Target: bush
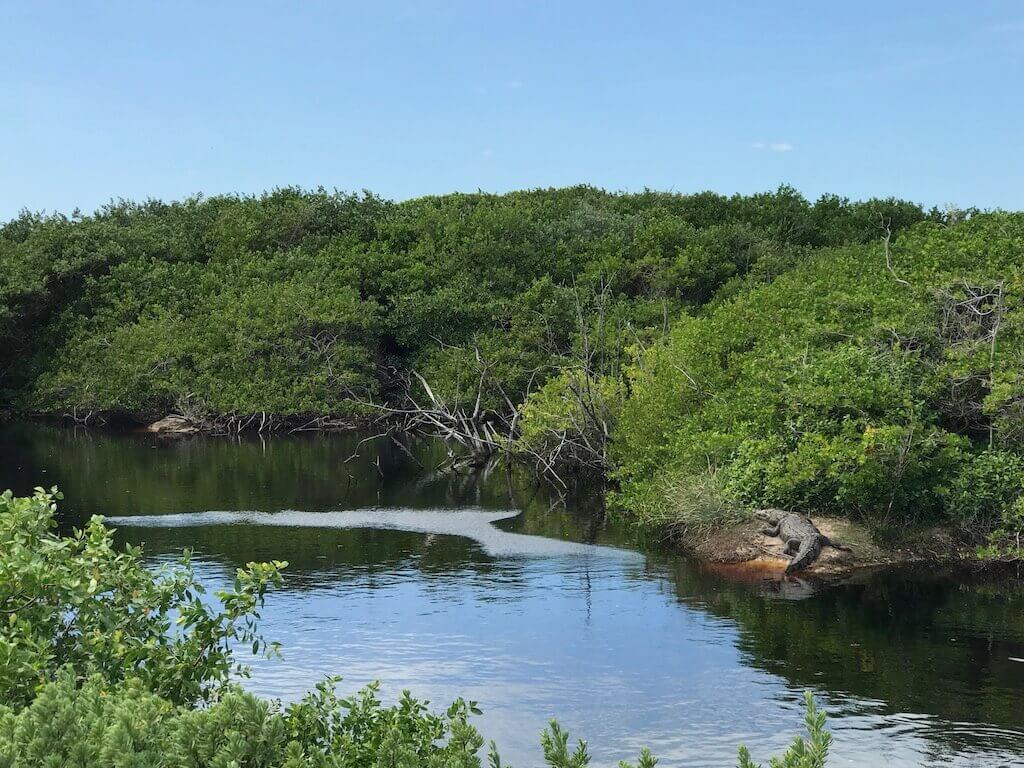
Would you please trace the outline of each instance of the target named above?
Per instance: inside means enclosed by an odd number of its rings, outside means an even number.
[[[790,188],[751,197],[647,193],[630,195],[578,187],[495,194],[457,194],[392,203],[370,196],[282,188],[263,195],[110,205],[90,216],[24,215],[0,227],[0,399],[9,399],[25,412],[120,414],[145,419],[164,415],[182,401],[198,403],[211,417],[260,413],[290,418],[351,412],[350,397],[391,397],[395,383],[416,369],[447,399],[454,399],[466,357],[478,346],[491,369],[485,407],[504,403],[501,388],[518,403],[538,369],[537,385],[555,371],[552,362],[578,341],[569,300],[573,287],[609,292],[619,334],[608,334],[613,357],[621,355],[624,344],[653,336],[685,305],[701,305],[725,280],[739,281],[764,258],[776,263],[788,248],[864,239],[860,205],[829,199],[815,206]],[[919,206],[895,201],[873,201],[872,213],[888,213],[896,230],[929,217]]]
[[[991,531],[1013,508],[1024,492],[1024,456],[1006,451],[986,450],[981,452],[965,454],[949,477],[948,483],[943,490],[943,496],[950,515],[964,529],[979,532]]]
[[[724,485],[721,472],[695,473],[665,472],[652,483],[634,486],[631,490],[627,517],[643,529],[669,536],[703,534],[722,527],[749,519],[749,509]],[[614,492],[611,497],[613,511],[622,514],[622,499]]]
[[[951,521],[965,529],[990,530],[1021,491],[1017,467],[1024,454],[1018,427],[1024,383],[1024,270],[1024,215],[987,213],[946,228],[922,223],[903,233],[887,258],[883,246],[860,246],[813,252],[767,283],[759,277],[694,316],[680,318],[663,342],[645,350],[628,370],[630,390],[611,446],[622,491],[614,497],[617,507],[638,518],[683,525],[704,517],[702,496],[678,491],[704,487],[710,475],[726,497],[750,506],[776,506],[809,512],[826,512],[891,524]]]
[[[998,523],[989,538],[990,542],[988,554],[995,557],[1006,558],[1017,560],[1024,559],[1024,547],[1022,547],[1022,537],[1024,537],[1024,493],[1010,505],[1003,509]]]
[[[540,472],[559,477],[558,473],[567,467],[576,471],[586,471],[602,477],[610,468],[609,445],[625,395],[624,383],[617,377],[596,375],[586,369],[574,368],[565,370],[529,396],[519,409],[518,433],[511,447],[513,454],[536,466]]]
[[[112,687],[96,676],[79,686],[71,674],[61,674],[56,681],[45,685],[30,705],[19,711],[0,706],[0,764],[6,768],[58,765],[100,767],[207,768],[238,766],[279,766],[283,768],[359,768],[384,765],[406,768],[478,768],[482,738],[467,721],[472,705],[457,700],[442,717],[428,713],[424,705],[405,694],[397,705],[383,708],[371,687],[352,699],[339,700],[327,683],[301,701],[285,708],[231,687],[206,708],[178,707],[151,692],[134,678]]]
[[[232,687],[208,707],[196,709],[176,706],[150,692],[136,679],[111,687],[95,676],[79,685],[71,674],[62,674],[42,688],[30,705],[18,710],[0,704],[0,768],[47,768],[60,765],[98,768],[344,768],[481,768],[480,750],[485,741],[467,718],[478,711],[474,703],[456,700],[443,715],[433,714],[406,692],[395,706],[382,706],[373,685],[349,699],[338,699],[329,681],[301,701],[285,707]],[[825,718],[807,692],[805,720],[808,738],[797,737],[784,755],[771,761],[772,768],[824,768],[832,738],[824,728]],[[548,768],[585,768],[591,761],[585,740],[569,747],[569,734],[553,720],[541,736],[542,755]],[[658,761],[644,748],[635,766],[623,761],[620,768],[653,768]],[[739,748],[739,768],[756,768],[746,747]],[[488,750],[489,767],[501,768],[503,764],[493,741]]]
[[[37,691],[61,671],[79,680],[94,676],[111,686],[132,677],[140,679],[148,689],[180,705],[210,699],[227,684],[232,674],[247,671],[234,663],[233,645],[251,646],[253,652],[275,653],[275,647],[258,635],[257,624],[267,589],[280,581],[281,562],[248,565],[238,571],[233,588],[216,593],[217,604],[203,600],[204,589],[189,566],[187,553],[180,565],[151,573],[143,564],[140,550],[128,547],[121,553],[114,548],[113,536],[100,517],[93,517],[86,527],[65,538],[54,534],[57,492],[38,489],[32,498],[15,498],[9,490],[0,495],[0,613],[0,700],[12,706],[30,702]]]

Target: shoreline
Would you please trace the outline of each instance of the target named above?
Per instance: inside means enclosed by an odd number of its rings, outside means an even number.
[[[276,414],[265,412],[237,414],[211,414],[200,420],[172,413],[156,418],[139,414],[104,411],[91,412],[85,416],[69,413],[8,411],[4,424],[21,422],[51,424],[67,428],[82,428],[118,434],[152,434],[169,437],[183,437],[193,435],[201,435],[214,437],[244,434],[293,434],[307,432],[332,432],[357,431],[389,423],[388,418],[382,415]]]
[[[828,582],[842,581],[861,572],[911,565],[939,565],[981,569],[1005,566],[1008,562],[978,557],[976,543],[962,540],[955,530],[939,525],[914,530],[887,545],[878,541],[867,526],[852,520],[829,516],[812,516],[812,521],[824,535],[851,548],[851,553],[827,546],[810,566],[788,577],[784,573],[789,560],[781,540],[761,534],[762,522],[753,520],[727,526],[691,539],[675,534],[668,540],[671,547],[692,557],[722,576],[739,580],[800,578]]]
[[[952,527],[933,525],[895,534],[891,545],[882,544],[868,526],[849,519],[825,515],[811,515],[812,521],[825,536],[851,548],[852,553],[826,546],[811,565],[788,577],[784,574],[790,559],[783,551],[783,541],[760,534],[763,522],[753,519],[694,534],[674,532],[661,543],[667,550],[692,558],[722,577],[740,581],[801,579],[829,583],[840,582],[860,573],[902,566],[927,565],[983,570],[1020,565],[1020,561],[978,557],[978,541],[970,541]],[[84,421],[66,413],[21,413],[8,411],[0,423],[11,424],[19,421],[55,424],[65,428],[78,428],[124,434],[147,434],[173,440],[196,436],[213,437],[237,437],[241,435],[293,435],[360,431],[395,424],[384,415],[341,416],[267,416],[261,429],[261,414],[233,415],[228,429],[222,416],[201,423],[173,413],[153,421],[135,414],[99,414],[100,419]]]

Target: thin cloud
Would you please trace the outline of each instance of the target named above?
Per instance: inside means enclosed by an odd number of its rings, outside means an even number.
[[[520,89],[524,87],[524,82],[517,80],[507,81],[506,86],[511,89]]]
[[[751,148],[755,150],[767,150],[779,153],[791,152],[794,148],[792,143],[782,141],[772,142],[768,142],[758,141],[751,144]]]

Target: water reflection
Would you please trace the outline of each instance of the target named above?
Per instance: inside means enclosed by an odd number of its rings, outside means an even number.
[[[868,574],[820,593],[808,585],[727,581],[713,569],[658,552],[636,553],[627,535],[586,506],[554,507],[542,491],[497,472],[484,482],[431,473],[445,454],[435,445],[411,444],[416,462],[391,443],[365,444],[344,436],[233,442],[196,439],[176,442],[19,426],[0,435],[0,487],[59,483],[67,494],[68,526],[98,511],[115,517],[120,535],[161,560],[192,546],[202,577],[212,585],[229,581],[236,567],[253,559],[286,559],[291,563],[285,588],[271,598],[265,611],[267,635],[284,643],[285,661],[257,664],[251,686],[268,695],[294,697],[326,674],[343,673],[346,688],[380,678],[391,696],[405,686],[440,703],[460,694],[480,701],[486,712],[481,725],[514,764],[537,762],[537,732],[553,714],[579,734],[591,737],[597,763],[610,764],[648,743],[667,765],[732,765],[736,743],[746,740],[759,756],[781,746],[799,725],[801,690],[811,688],[824,697],[836,734],[835,765],[1024,765],[1024,662],[1024,597],[1018,580],[973,578],[931,569]]]

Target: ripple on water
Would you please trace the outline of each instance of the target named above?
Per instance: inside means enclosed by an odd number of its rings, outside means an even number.
[[[318,513],[216,512],[110,518],[112,526],[195,528],[218,527],[403,531],[423,537],[388,567],[326,555],[321,564],[290,576],[264,609],[264,632],[284,645],[284,660],[256,660],[249,687],[265,695],[295,700],[325,675],[343,673],[345,691],[381,679],[384,699],[393,700],[404,687],[440,705],[459,695],[478,700],[484,709],[480,730],[497,740],[510,763],[535,764],[540,730],[555,715],[576,735],[590,737],[596,766],[612,765],[649,745],[664,765],[717,766],[734,764],[736,745],[745,741],[760,760],[784,748],[802,724],[802,687],[786,681],[793,669],[812,683],[828,712],[836,738],[831,766],[1024,765],[1024,734],[1012,728],[951,720],[928,714],[894,711],[884,701],[828,689],[824,664],[842,657],[838,647],[821,656],[793,657],[789,643],[776,648],[749,630],[758,614],[823,611],[831,603],[829,594],[788,606],[723,587],[720,582],[675,582],[676,573],[632,551],[508,532],[494,525],[515,517],[508,511],[383,509]],[[432,547],[446,537],[469,539],[486,558],[431,562]],[[194,561],[203,580],[213,585],[229,581],[232,570],[211,551]],[[946,686],[966,701],[979,693],[967,681]],[[957,626],[961,637],[981,627],[976,619],[972,630]]]

